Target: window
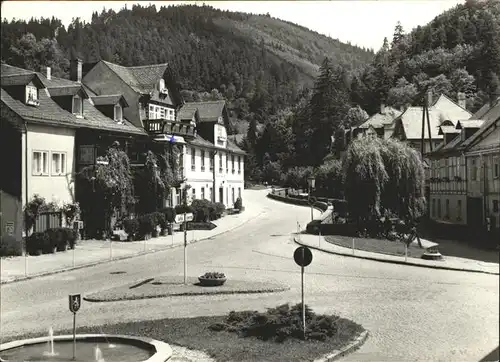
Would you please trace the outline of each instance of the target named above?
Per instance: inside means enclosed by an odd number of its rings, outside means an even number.
[[[219,173],[223,173],[223,157],[222,153],[219,153]]]
[[[52,152],[52,165],[51,174],[54,175],[64,175],[66,172],[66,154],[64,153],[56,152]]]
[[[176,189],[176,205],[180,205],[182,204],[182,200],[181,196],[182,190],[178,189]]]
[[[122,107],[119,105],[115,105],[114,108],[114,119],[117,121],[122,121]]]
[[[441,199],[438,199],[437,202],[437,217],[440,218],[441,218]]]
[[[238,156],[238,174],[241,174],[241,156]]]
[[[49,172],[48,167],[48,152],[44,151],[34,151],[33,153],[32,164],[32,174],[35,175],[48,175]]]
[[[498,157],[497,156],[494,160],[493,172],[494,178],[499,178],[500,176],[500,158]]]
[[[498,211],[499,213],[499,202],[498,200],[494,200],[492,201],[493,207],[493,212],[497,213]]]
[[[78,116],[82,116],[83,112],[83,100],[82,98],[78,96],[74,96],[73,99],[73,104],[72,113]]]
[[[232,193],[232,202],[234,205],[235,199],[235,195],[234,188],[231,189]]]
[[[228,169],[229,159],[229,154],[226,154],[226,173],[229,173],[229,167]]]
[[[209,198],[210,196],[209,200],[212,200],[213,194],[213,189],[211,186],[209,189]]]
[[[232,167],[232,172],[234,175],[235,171],[235,156],[233,155],[231,155]]]
[[[471,162],[471,180],[474,181],[477,179],[477,168],[476,159],[472,159]]]
[[[205,151],[203,150],[201,150],[201,171],[205,171]]]
[[[450,200],[448,199],[446,199],[445,206],[445,218],[449,219],[450,215]]]
[[[160,111],[159,118],[164,119],[166,118],[166,109],[162,107],[161,106]]]
[[[192,200],[195,200],[196,198],[196,189],[194,188],[192,188]]]
[[[191,150],[191,170],[194,171],[195,171],[195,162],[196,150],[197,149],[193,148]]]
[[[32,86],[26,86],[26,103],[30,104],[34,104],[37,102],[38,98],[38,92],[36,87]]]
[[[205,198],[205,188],[203,187],[201,187],[201,199],[204,200]]]
[[[456,169],[455,174],[456,172],[456,176],[461,177],[461,159],[462,158],[458,157],[456,159],[456,166],[455,164]]]
[[[432,201],[431,215],[434,217],[436,216],[436,199],[433,198]]]
[[[210,155],[209,159],[209,163],[210,171],[213,171],[214,167],[214,160],[212,156]]]
[[[462,200],[457,200],[457,220],[459,221],[463,219],[461,217],[462,213]]]
[[[238,190],[238,197],[241,198],[241,187],[239,187]]]

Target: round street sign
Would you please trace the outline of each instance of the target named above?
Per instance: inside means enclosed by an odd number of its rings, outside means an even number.
[[[298,266],[305,267],[309,265],[312,261],[312,253],[310,249],[304,246],[301,246],[296,249],[294,253],[294,259]]]

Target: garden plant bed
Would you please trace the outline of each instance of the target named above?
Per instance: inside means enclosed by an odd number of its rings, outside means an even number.
[[[197,278],[188,278],[188,284],[184,286],[182,277],[160,277],[156,278],[149,278],[146,283],[140,283],[143,281],[138,281],[131,284],[110,289],[91,294],[85,296],[84,299],[91,302],[109,302],[127,300],[132,300],[156,298],[175,296],[198,295],[229,294],[264,293],[279,292],[289,290],[288,286],[272,283],[254,282],[233,280],[229,279],[224,285],[220,286],[205,287],[200,286]]]
[[[174,345],[179,345],[191,349],[204,351],[217,361],[253,361],[257,362],[266,361],[312,361],[345,346],[362,332],[362,327],[346,319],[339,319],[339,335],[323,342],[311,340],[306,341],[295,339],[277,343],[273,341],[264,341],[254,337],[244,338],[235,333],[223,331],[217,332],[210,329],[211,325],[224,322],[226,319],[225,315],[215,317],[202,317],[179,319],[164,319],[160,320],[123,323],[99,326],[79,327],[77,333],[103,333],[132,335],[153,338]],[[8,339],[10,340],[47,335],[42,333]],[[71,330],[55,331],[55,334],[72,334]]]
[[[324,237],[327,242],[346,248],[352,249],[352,242],[354,238],[354,246],[355,250],[359,250],[389,255],[402,256],[404,257],[405,253],[405,243],[398,241],[392,241],[385,239],[351,237],[335,235],[330,235]],[[416,258],[420,259],[427,249],[423,248],[420,248],[415,240],[408,247],[408,257]]]

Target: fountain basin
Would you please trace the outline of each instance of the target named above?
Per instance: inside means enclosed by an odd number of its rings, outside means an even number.
[[[76,361],[95,361],[94,353],[94,349],[97,345],[102,353],[103,361],[108,362],[164,362],[169,360],[172,356],[172,348],[166,343],[148,338],[119,335],[97,334],[76,334]],[[55,355],[47,355],[47,346],[50,341],[50,337],[43,337],[14,341],[0,345],[0,362],[19,361],[43,361],[54,362],[73,361],[73,335],[62,335],[58,336],[53,336]]]

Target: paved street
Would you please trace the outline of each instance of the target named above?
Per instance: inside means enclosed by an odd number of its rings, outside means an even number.
[[[370,336],[361,349],[343,359],[349,361],[478,361],[499,345],[499,276],[422,268],[338,256],[313,251],[314,259],[306,274],[306,303],[319,313],[335,313],[354,320],[369,330]],[[286,302],[297,303],[300,299],[300,271],[293,261],[292,254],[296,246],[290,238],[290,233],[295,232],[297,220],[304,225],[310,218],[310,209],[286,204],[266,199],[264,191],[245,191],[244,205],[263,208],[264,213],[234,231],[188,246],[189,276],[195,277],[207,271],[222,271],[231,279],[281,282],[291,286],[290,291],[277,294],[180,297],[110,303],[84,303],[78,317],[78,324],[99,324],[137,320],[224,314],[231,310],[254,309],[262,310]],[[158,275],[183,275],[182,247],[134,258],[1,286],[1,335],[5,337],[26,332],[45,331],[51,326],[56,330],[70,328],[72,319],[67,307],[67,294],[80,292],[86,294]],[[109,274],[115,271],[125,271],[125,274]]]

